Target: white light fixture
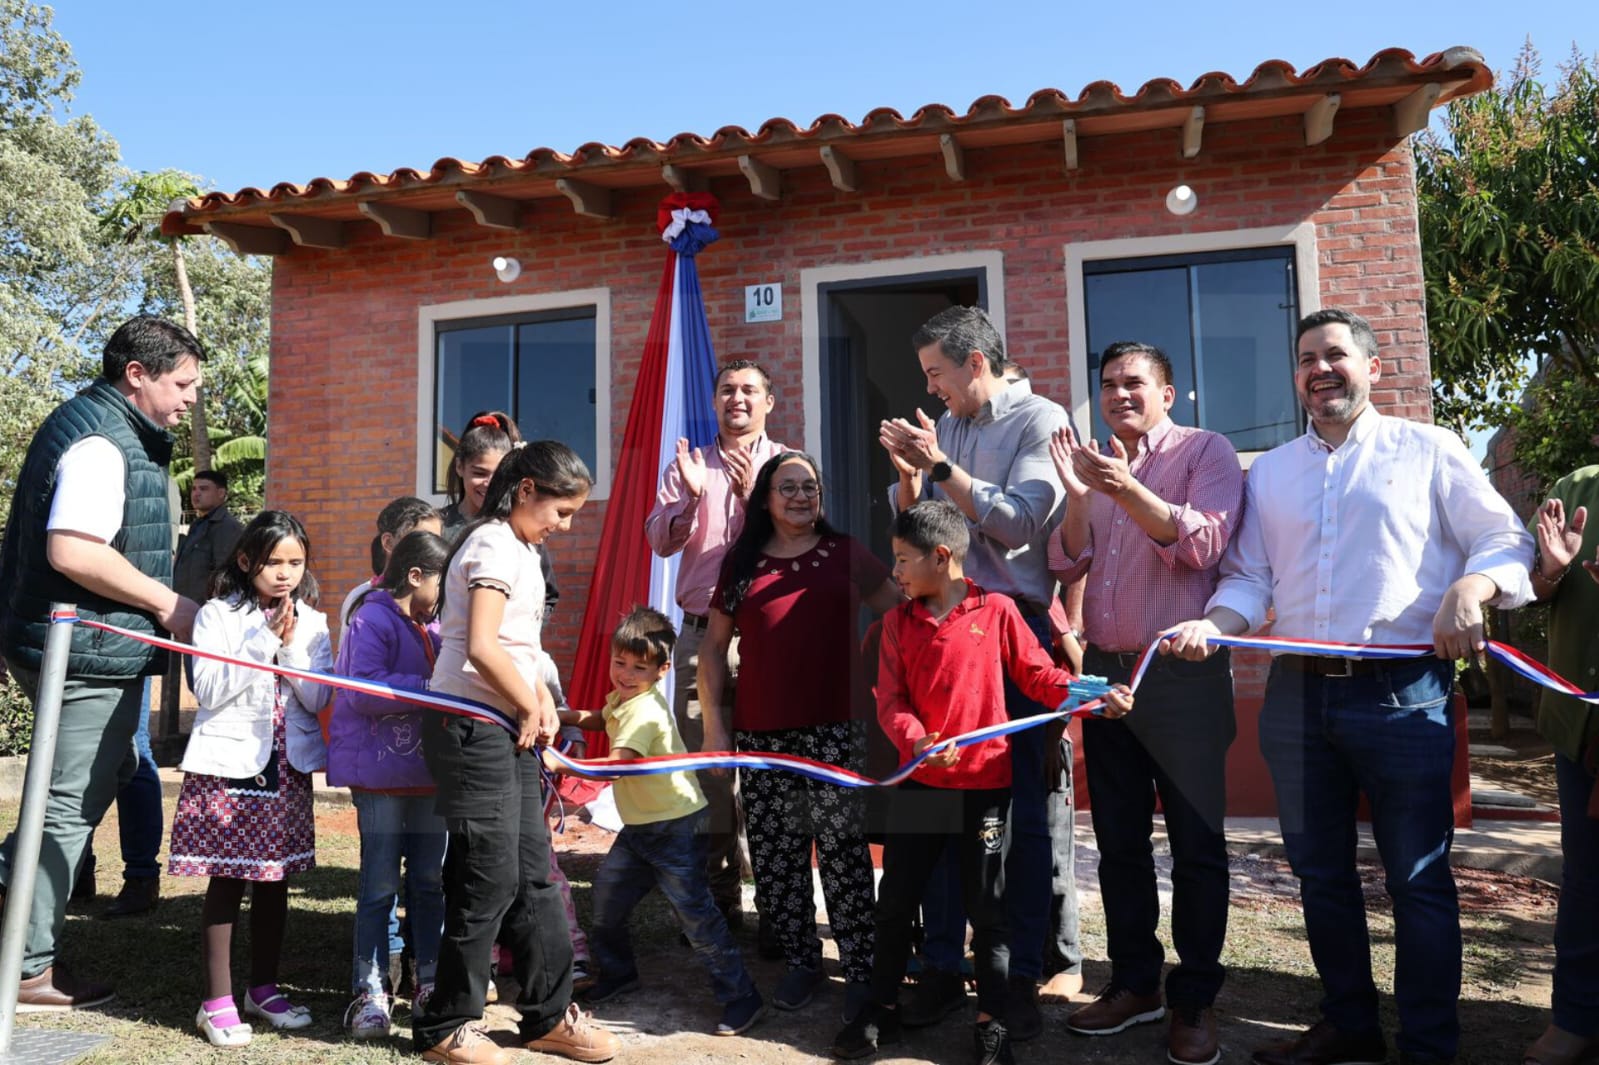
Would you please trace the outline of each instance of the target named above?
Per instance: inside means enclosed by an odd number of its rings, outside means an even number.
[[[492,265],[496,275],[501,282],[506,283],[514,282],[521,274],[521,264],[516,258],[501,256],[492,259]]]
[[[1169,191],[1165,200],[1166,209],[1174,215],[1184,216],[1193,212],[1197,206],[1197,197],[1191,187],[1185,184],[1179,184]]]

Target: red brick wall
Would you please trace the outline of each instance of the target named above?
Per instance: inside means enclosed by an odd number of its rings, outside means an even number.
[[[780,394],[771,429],[778,439],[802,441],[800,271],[809,267],[978,250],[1003,251],[1008,346],[1041,393],[1070,405],[1064,247],[1068,242],[1295,224],[1316,222],[1322,306],[1346,306],[1372,319],[1383,347],[1384,371],[1375,399],[1388,412],[1430,420],[1430,390],[1412,165],[1408,145],[1393,143],[1386,112],[1343,112],[1331,140],[1307,149],[1297,117],[1207,126],[1200,156],[1182,161],[1176,131],[1085,139],[1080,171],[1066,172],[1059,143],[966,151],[967,181],[952,182],[939,156],[858,163],[860,193],[836,192],[822,167],[785,171],[781,203],[756,200],[742,179],[717,180],[722,241],[700,256],[700,272],[718,358],[757,358],[771,369]],[[415,490],[417,308],[420,304],[606,286],[611,290],[613,463],[617,459],[631,391],[661,272],[663,251],[652,224],[665,186],[615,196],[616,218],[606,221],[577,216],[564,201],[540,201],[529,229],[511,234],[477,227],[464,209],[434,216],[435,240],[409,241],[382,237],[375,224],[355,223],[351,245],[336,251],[297,248],[275,261],[268,501],[302,517],[315,540],[317,572],[335,595],[363,576],[374,515],[389,498]],[[605,505],[587,507],[555,550],[564,606],[548,633],[552,652],[564,670],[570,661]],[[743,285],[781,280],[789,300],[782,323],[744,324]],[[1194,186],[1201,206],[1180,219],[1163,209],[1165,192],[1179,180]],[[523,276],[510,286],[496,281],[488,261],[501,253],[520,258]],[[1240,671],[1240,701],[1258,701],[1263,674],[1247,663]]]

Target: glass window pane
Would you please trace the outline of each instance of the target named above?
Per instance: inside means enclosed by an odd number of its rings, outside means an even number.
[[[1177,397],[1170,415],[1178,424],[1196,425],[1193,364],[1187,269],[1180,267],[1151,270],[1136,270],[1091,274],[1085,277],[1085,299],[1089,353],[1088,375],[1093,422],[1088,431],[1103,444],[1110,433],[1098,409],[1100,354],[1109,344],[1119,341],[1136,341],[1155,345],[1165,351],[1173,365]]]
[[[1263,451],[1294,438],[1300,432],[1298,405],[1293,389],[1292,332],[1297,310],[1292,304],[1289,261],[1285,256],[1239,261],[1197,264],[1192,268],[1198,333],[1196,364],[1201,385],[1200,426],[1227,435],[1238,451]]]
[[[470,416],[481,409],[504,409],[512,392],[512,346],[515,338],[512,326],[498,325],[442,331],[437,334],[434,491],[442,494],[446,489],[447,472],[454,455],[454,441]]]
[[[595,478],[600,475],[597,469],[595,351],[597,322],[592,315],[528,322],[518,325],[518,361],[515,416],[525,439],[555,439],[569,445],[581,456]]]

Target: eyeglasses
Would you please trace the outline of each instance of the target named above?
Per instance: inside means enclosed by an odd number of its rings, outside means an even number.
[[[802,482],[785,482],[773,486],[785,499],[793,499],[802,495],[806,498],[814,498],[819,495],[820,489],[819,483],[815,481],[806,481]]]

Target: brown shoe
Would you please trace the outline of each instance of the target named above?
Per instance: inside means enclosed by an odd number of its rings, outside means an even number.
[[[525,1043],[526,1048],[533,1051],[557,1055],[585,1063],[601,1063],[611,1060],[619,1052],[620,1042],[617,1037],[596,1023],[590,1014],[584,1012],[573,1002],[555,1028],[543,1036]]]
[[[1253,1052],[1252,1061],[1257,1065],[1383,1065],[1387,1060],[1387,1046],[1380,1032],[1358,1035],[1341,1033],[1324,1019],[1297,1038],[1270,1045]]]
[[[1092,1003],[1072,1013],[1067,1020],[1068,1029],[1077,1034],[1099,1036],[1116,1034],[1133,1025],[1158,1021],[1165,1017],[1160,994],[1139,995],[1122,985],[1113,982],[1104,988]]]
[[[1061,972],[1054,975],[1040,987],[1038,996],[1041,1001],[1064,1002],[1069,1001],[1081,993],[1084,985],[1082,974]]]
[[[493,1042],[481,1022],[471,1022],[460,1026],[446,1038],[422,1054],[423,1060],[444,1065],[511,1065],[516,1059],[514,1052]]]
[[[122,890],[100,916],[113,919],[133,916],[147,912],[155,908],[159,900],[160,888],[160,879],[152,878],[124,879]]]
[[[1525,1051],[1522,1065],[1576,1065],[1590,1054],[1599,1055],[1599,1039],[1585,1038],[1551,1024]]]
[[[1168,1060],[1176,1065],[1213,1065],[1220,1060],[1220,1055],[1214,1011],[1209,1007],[1186,1006],[1173,1009],[1168,1034]]]
[[[114,991],[108,986],[74,978],[59,962],[33,977],[21,980],[17,1000],[17,1013],[64,1012],[101,1005],[114,997]]]

